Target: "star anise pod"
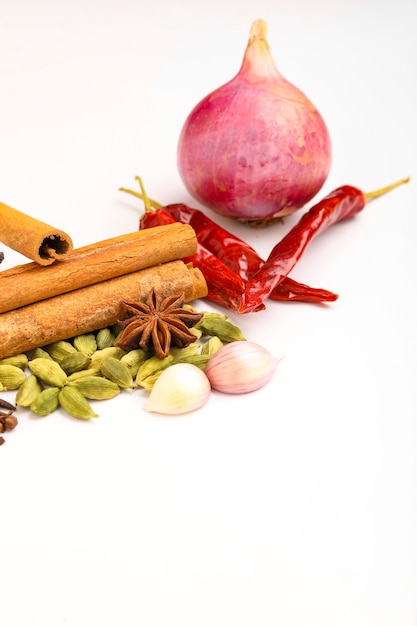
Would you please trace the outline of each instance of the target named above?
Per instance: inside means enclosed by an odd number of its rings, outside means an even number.
[[[145,302],[122,302],[126,318],[118,322],[125,329],[116,344],[126,350],[141,348],[147,351],[154,351],[155,355],[162,359],[168,355],[171,346],[186,347],[196,340],[196,336],[189,329],[193,326],[202,318],[203,314],[184,310],[185,294],[169,296],[163,299],[158,292],[152,289]]]

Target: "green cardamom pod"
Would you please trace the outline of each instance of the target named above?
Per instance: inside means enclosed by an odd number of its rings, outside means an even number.
[[[160,373],[172,364],[174,360],[174,356],[172,354],[168,354],[168,356],[163,358],[162,359],[156,356],[151,357],[144,361],[141,366],[140,366],[135,379],[135,386],[144,387],[149,384],[145,382],[148,378]]]
[[[206,354],[209,356],[211,356],[220,349],[224,345],[222,341],[220,340],[218,336],[212,336],[209,340],[204,343],[201,349],[201,354]]]
[[[125,351],[121,348],[117,346],[112,346],[98,350],[93,354],[91,356],[91,360],[90,367],[94,367],[98,365],[99,366],[102,360],[106,358],[111,357],[119,359],[125,354]]]
[[[156,381],[159,377],[161,374],[163,370],[161,370],[141,380],[140,385],[142,388],[149,392],[151,392],[152,389]]]
[[[246,340],[241,330],[227,319],[227,316],[215,313],[205,312],[203,316],[196,326],[202,331],[204,335],[217,336],[222,341],[227,343],[244,340]]]
[[[193,364],[200,368],[200,369],[204,369],[208,361],[209,357],[208,355],[200,352],[200,345],[196,343],[197,344],[191,344],[184,348],[171,348],[170,353],[174,358],[172,364],[177,363],[188,363]]]
[[[196,325],[200,326],[204,323],[204,319],[216,319],[225,320],[230,319],[228,315],[224,313],[218,313],[214,312],[204,311],[203,313],[203,317],[198,321]]]
[[[196,313],[200,312],[194,307],[188,303],[184,303],[182,308],[187,311],[195,313]]]
[[[176,347],[172,347],[169,352],[169,355],[173,356],[175,360],[179,358],[183,359],[189,356],[194,355],[199,353],[200,347],[198,343],[193,343],[183,348]]]
[[[56,361],[44,358],[37,358],[29,361],[28,365],[33,374],[44,383],[53,387],[63,387],[67,382],[67,374]]]
[[[98,416],[86,398],[82,395],[80,391],[68,385],[59,390],[59,405],[68,413],[76,418],[85,419],[93,418]]]
[[[200,339],[202,337],[203,333],[203,332],[201,329],[194,326],[188,329],[191,333],[195,335],[196,339]]]
[[[34,374],[29,374],[25,379],[19,388],[16,395],[15,402],[17,406],[29,407],[36,399],[42,391],[42,387],[37,378]]]
[[[74,347],[80,352],[91,356],[97,349],[96,336],[92,333],[85,333],[74,338],[73,343]]]
[[[86,369],[90,363],[90,358],[85,353],[79,352],[75,352],[65,356],[60,363],[61,368],[64,370],[67,375]]]
[[[48,345],[43,348],[48,352],[52,359],[59,363],[66,355],[72,353],[76,352],[76,349],[69,341],[59,340]]]
[[[97,349],[101,350],[101,349],[114,346],[115,336],[111,329],[107,327],[99,330],[96,335],[96,339]]]
[[[192,364],[201,369],[204,370],[209,360],[210,356],[207,354],[203,354],[194,354],[181,356],[181,355],[174,359],[174,363],[187,363]]]
[[[114,357],[107,357],[100,363],[100,367],[102,375],[122,388],[133,388],[133,378],[129,368],[125,363],[123,363],[118,359]]]
[[[69,386],[77,389],[85,398],[96,400],[104,400],[113,398],[120,393],[120,389],[118,385],[110,380],[99,376],[87,376],[74,381],[69,382]]]
[[[8,364],[0,365],[0,381],[3,386],[3,390],[6,391],[18,389],[25,380],[26,376],[23,370],[19,367],[12,365]]]
[[[86,369],[74,372],[68,375],[68,382],[73,382],[82,378],[92,376],[101,376],[101,371],[98,363],[93,368],[90,363],[90,366]]]
[[[121,357],[120,362],[124,363],[128,366],[132,376],[135,376],[141,364],[146,360],[147,356],[146,352],[141,349],[133,349],[128,352]]]
[[[0,365],[13,365],[23,370],[27,367],[28,362],[28,358],[26,354],[22,353],[24,354],[19,354],[14,356],[5,358],[1,360],[0,361]]]
[[[42,358],[47,358],[52,360],[52,357],[47,351],[40,347],[38,347],[33,350],[31,357],[31,359]]]
[[[43,390],[34,400],[30,405],[30,410],[39,416],[44,416],[48,415],[57,409],[59,405],[59,395],[60,389],[57,387],[50,387]]]

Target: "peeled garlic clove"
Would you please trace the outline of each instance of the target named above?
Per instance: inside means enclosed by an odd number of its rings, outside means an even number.
[[[188,363],[177,363],[163,370],[154,384],[147,403],[144,407],[146,411],[172,415],[182,414],[198,409],[206,403],[209,397],[211,389],[209,381],[204,372],[196,366]]]
[[[205,369],[205,374],[209,380],[212,388],[223,393],[236,394],[252,392],[260,388],[270,381],[277,367],[278,359],[260,345],[249,341],[237,341],[225,345],[211,357]]]

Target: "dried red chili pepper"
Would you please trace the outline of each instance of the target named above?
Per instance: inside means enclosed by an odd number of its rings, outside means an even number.
[[[338,295],[332,292],[318,288],[314,288],[286,277],[283,281],[274,288],[269,295],[270,299],[278,301],[307,302],[314,303],[337,301]]]
[[[176,221],[168,212],[164,211],[148,210],[143,215],[140,220],[139,225],[139,230],[143,230],[145,229],[163,225],[170,224]]]
[[[264,261],[249,244],[223,228],[212,220],[201,211],[184,204],[172,204],[164,206],[164,210],[168,212],[178,221],[189,224],[194,228],[199,242],[214,254],[245,281],[262,267]],[[269,297],[274,300],[289,301],[317,302],[332,301],[336,300],[338,296],[330,291],[314,288],[286,277],[271,293]]]
[[[164,207],[177,221],[190,224],[195,231],[199,242],[208,249],[231,268],[245,281],[254,273],[260,269],[264,262],[255,250],[247,243],[233,234],[224,229],[212,220],[201,211],[184,204],[169,204]]]
[[[199,244],[207,250],[200,252],[200,260],[192,259],[193,263],[205,274],[209,290],[208,298],[233,309],[238,309],[237,298],[231,296],[230,289],[234,289],[236,294],[242,294],[244,286],[240,280],[225,271],[224,264],[245,282],[251,274],[258,271],[264,262],[255,250],[246,242],[224,229],[208,217],[201,211],[183,204],[170,204],[165,207],[147,197],[140,177],[136,177],[141,187],[142,193],[124,188],[119,189],[143,200],[147,209],[140,222],[140,228],[166,224],[171,222],[169,215],[176,221],[189,224],[194,228]],[[283,301],[323,302],[335,301],[338,296],[330,291],[319,289],[285,278],[270,295],[271,299]],[[218,295],[220,287],[213,273],[218,271],[218,279],[228,280],[229,294]],[[208,255],[207,251],[214,253],[216,260]]]
[[[244,281],[220,260],[202,245],[198,243],[197,251],[193,256],[185,258],[183,262],[192,262],[194,266],[199,268],[204,275],[207,285],[208,291],[207,298],[231,310],[237,311],[241,304],[241,300],[245,285]],[[262,303],[258,310],[264,309],[265,305]]]
[[[315,236],[322,232],[335,223],[353,216],[361,211],[369,200],[375,198],[408,181],[408,177],[375,192],[364,193],[357,188],[347,185],[337,188],[303,215],[299,221],[288,233],[272,250],[264,265],[254,274],[247,281],[239,313],[246,313],[258,310],[260,305],[269,297],[272,292],[284,280],[300,258],[307,246]]]
[[[199,268],[202,272],[206,280],[208,291],[207,298],[229,309],[236,310],[239,308],[245,284],[243,280],[213,254],[198,242],[196,254],[183,259],[185,263],[192,262],[193,266]],[[146,210],[139,223],[139,229],[142,230],[156,226],[173,223],[177,220],[169,213],[162,208],[155,210]],[[260,308],[264,308],[263,304]]]
[[[246,242],[223,228],[208,217],[201,211],[184,204],[171,204],[165,206],[161,215],[161,223],[169,223],[167,212],[177,221],[190,224],[194,228],[199,244],[203,246],[245,281],[265,263],[255,250]],[[338,296],[330,291],[314,288],[286,277],[271,293],[269,297],[274,300],[287,301],[318,302],[335,301]],[[210,286],[210,299],[220,302],[216,297],[216,288],[211,276],[214,271],[219,271],[219,277],[230,281],[236,283],[236,279],[224,272],[223,265],[217,263],[206,254],[201,254],[200,269],[207,275]],[[139,193],[124,189],[122,189],[143,199],[155,208],[155,211],[149,210],[142,219],[146,220],[147,227],[157,225],[159,217],[154,213],[162,210],[162,206]],[[238,292],[243,292],[243,285],[235,284]],[[231,308],[232,301],[229,295],[227,299]]]

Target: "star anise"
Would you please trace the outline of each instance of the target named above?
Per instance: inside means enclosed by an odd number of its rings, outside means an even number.
[[[196,335],[189,330],[194,325],[202,318],[203,314],[190,311],[183,308],[185,300],[185,293],[169,296],[163,299],[158,292],[152,289],[145,302],[122,302],[126,318],[118,322],[125,329],[116,344],[126,350],[141,348],[147,351],[154,351],[155,355],[162,358],[167,356],[171,346],[186,347],[196,340]]]

